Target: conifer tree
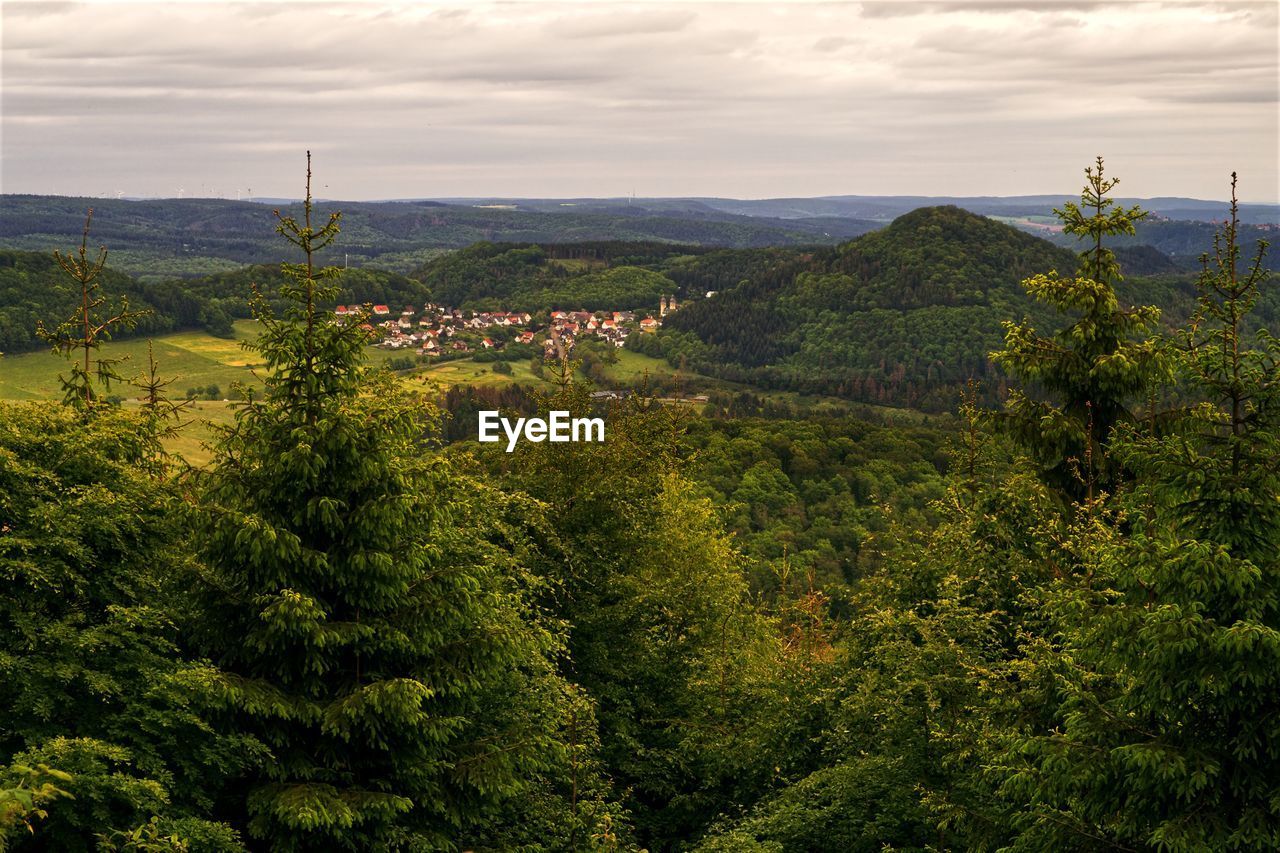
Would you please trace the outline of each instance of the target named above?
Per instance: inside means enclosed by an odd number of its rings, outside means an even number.
[[[161,452],[157,422],[102,405],[100,392],[122,378],[117,359],[94,356],[103,341],[141,315],[122,301],[118,309],[103,309],[111,300],[97,284],[108,254],[103,247],[92,261],[86,248],[93,210],[88,212],[78,253],[55,258],[78,287],[81,305],[76,314],[53,330],[37,331],[71,362],[71,376],[61,376],[65,404],[0,405],[0,589],[0,755],[13,762],[0,770],[0,789],[32,768],[52,768],[64,794],[37,805],[41,820],[14,842],[67,851],[93,849],[100,833],[129,832],[149,820],[197,849],[240,849],[232,829],[202,819],[210,803],[206,793],[225,770],[239,766],[248,745],[236,735],[217,736],[189,705],[207,670],[182,654],[166,584],[183,573],[189,554],[178,544],[185,539],[185,519],[158,463]]]
[[[1160,352],[1154,338],[1134,338],[1153,332],[1161,313],[1154,306],[1123,307],[1117,290],[1123,279],[1113,252],[1103,244],[1107,236],[1135,233],[1134,225],[1147,215],[1139,207],[1121,208],[1108,196],[1119,180],[1105,178],[1102,157],[1088,168],[1080,205],[1070,202],[1055,210],[1065,232],[1085,242],[1076,275],[1064,278],[1055,269],[1022,282],[1029,295],[1074,318],[1068,325],[1046,338],[1026,322],[1005,322],[1005,348],[992,354],[993,360],[1028,387],[1010,393],[1004,414],[994,420],[1023,446],[1040,465],[1046,481],[1071,498],[1087,497],[1115,483],[1119,473],[1107,451],[1113,428],[1133,417],[1131,407],[1160,371]]]
[[[119,327],[129,328],[149,312],[129,310],[127,298],[122,298],[118,311],[102,313],[107,301],[97,281],[106,264],[107,250],[101,246],[96,258],[90,261],[87,244],[93,213],[92,207],[87,214],[80,246],[74,255],[54,251],[58,265],[76,284],[80,291],[81,305],[75,313],[52,330],[38,324],[37,335],[51,345],[54,351],[67,357],[71,367],[70,376],[59,376],[64,393],[64,402],[86,411],[92,408],[99,399],[98,385],[109,391],[111,383],[126,381],[117,368],[122,359],[94,355],[104,341],[110,340],[113,330]]]
[[[505,574],[510,562],[488,540],[481,500],[429,448],[430,405],[402,393],[393,377],[364,367],[366,335],[358,323],[340,321],[317,306],[334,295],[339,269],[316,267],[316,254],[338,236],[339,214],[315,226],[308,155],[307,191],[301,221],[279,215],[278,231],[303,252],[303,261],[284,264],[283,315],[274,316],[259,302],[260,337],[252,346],[268,367],[262,392],[238,410],[236,424],[222,436],[202,497],[208,520],[200,550],[208,567],[199,583],[197,639],[221,669],[228,723],[257,737],[270,750],[270,760],[226,794],[224,808],[257,842],[274,850],[452,849],[493,802],[515,791],[553,755],[555,721],[544,705],[553,639],[524,608],[520,592]]]
[[[191,421],[182,421],[183,413],[194,406],[194,399],[175,401],[168,396],[167,388],[175,381],[174,377],[161,378],[152,342],[148,341],[148,360],[146,373],[138,376],[132,383],[141,392],[140,399],[141,407],[147,421],[158,439],[176,436]]]
[[[1005,765],[1003,794],[1020,804],[1014,823],[1019,849],[1280,850],[1280,612],[1280,343],[1264,330],[1249,342],[1244,323],[1261,290],[1265,244],[1248,268],[1241,269],[1234,178],[1231,217],[1198,281],[1199,309],[1184,336],[1178,374],[1185,390],[1203,399],[1158,435],[1135,428],[1119,429],[1113,450],[1134,476],[1126,493],[1082,517],[1068,539],[1079,560],[1082,580],[1049,589],[1045,608],[1061,647],[1042,646],[1035,663],[1056,685],[1053,731],[1016,738]]]

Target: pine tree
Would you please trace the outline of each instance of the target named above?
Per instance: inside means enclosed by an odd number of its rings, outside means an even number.
[[[184,573],[189,554],[180,547],[187,531],[184,514],[162,469],[159,422],[102,405],[101,391],[122,380],[118,359],[94,356],[116,328],[130,326],[143,312],[130,311],[126,300],[113,310],[97,284],[108,255],[104,247],[92,261],[86,248],[93,210],[86,217],[81,246],[74,255],[55,254],[59,265],[78,286],[81,304],[78,312],[51,332],[39,326],[38,333],[71,361],[71,375],[61,377],[65,405],[5,405],[0,413],[0,576],[6,580],[0,598],[0,752],[14,761],[0,775],[22,777],[22,768],[54,767],[68,795],[40,807],[42,819],[29,841],[46,849],[85,850],[95,847],[98,833],[132,830],[150,819],[198,849],[240,849],[231,828],[201,819],[210,804],[206,792],[226,770],[238,767],[252,747],[235,735],[219,736],[189,706],[207,671],[181,653],[168,584]]]
[[[315,227],[309,157],[302,222],[280,214],[277,230],[302,251],[304,262],[284,264],[283,314],[276,318],[259,302],[260,335],[253,347],[268,367],[262,394],[239,408],[235,425],[222,436],[202,497],[208,520],[200,550],[208,567],[199,585],[200,619],[195,635],[222,671],[229,725],[257,736],[272,757],[226,797],[225,809],[259,842],[273,849],[451,849],[493,802],[515,791],[554,755],[553,718],[545,706],[553,639],[525,609],[520,591],[508,576],[511,561],[486,538],[484,496],[460,480],[429,448],[432,408],[400,390],[393,377],[364,367],[366,335],[357,323],[339,321],[317,307],[335,294],[339,269],[315,267],[315,255],[338,236],[339,214]]]
[[[191,422],[182,420],[184,412],[192,408],[195,403],[194,399],[175,401],[168,396],[167,388],[175,381],[174,377],[162,378],[159,373],[159,366],[155,356],[152,342],[148,340],[148,360],[146,373],[135,378],[132,383],[141,392],[140,399],[141,408],[148,423],[158,439],[174,437]]]
[[[1080,206],[1070,201],[1056,211],[1065,232],[1085,242],[1076,275],[1067,279],[1054,270],[1023,281],[1023,288],[1034,298],[1075,319],[1048,338],[1027,323],[1005,322],[1005,348],[990,355],[995,362],[1029,387],[1010,393],[1005,412],[994,421],[1017,440],[1041,466],[1046,481],[1071,498],[1086,498],[1114,485],[1121,475],[1107,451],[1113,428],[1132,419],[1132,406],[1161,371],[1160,351],[1154,338],[1133,339],[1153,331],[1161,314],[1154,306],[1122,308],[1117,290],[1123,279],[1113,252],[1104,245],[1104,237],[1135,233],[1134,225],[1147,215],[1139,207],[1117,208],[1108,196],[1119,180],[1105,178],[1102,158],[1088,168]]]

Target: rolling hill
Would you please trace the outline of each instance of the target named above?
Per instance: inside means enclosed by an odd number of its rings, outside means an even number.
[[[708,209],[672,215],[623,206],[593,212],[545,212],[423,202],[321,202],[319,209],[343,211],[342,239],[325,260],[331,263],[367,266],[406,272],[443,250],[460,248],[481,241],[561,243],[598,240],[663,242],[737,247],[831,243],[873,230],[879,224],[852,220],[792,221],[745,216]],[[207,199],[123,200],[3,194],[0,198],[0,247],[38,251],[78,243],[88,207],[95,208],[92,240],[112,247],[118,269],[138,276],[198,275],[278,260],[281,252],[272,207],[254,202]],[[281,211],[300,216],[299,204],[283,206]]]
[[[642,351],[711,375],[764,387],[833,395],[870,402],[939,410],[954,406],[956,390],[971,378],[986,381],[990,395],[1000,393],[1001,380],[987,358],[1002,340],[1001,321],[1027,316],[1044,329],[1057,325],[1059,317],[1028,299],[1018,283],[1032,274],[1055,269],[1065,273],[1076,269],[1074,253],[1007,225],[951,206],[920,208],[897,219],[888,227],[833,248],[709,253],[690,262],[677,277],[705,287],[712,277],[696,271],[707,264],[731,271],[714,297],[691,301],[667,321],[660,333],[635,342]],[[1134,304],[1153,303],[1165,308],[1171,323],[1186,318],[1194,295],[1193,276],[1183,273],[1133,278],[1121,285],[1121,298]],[[1280,318],[1280,297],[1270,292],[1260,307],[1263,318]],[[1144,263],[1160,272],[1160,256],[1148,253]]]

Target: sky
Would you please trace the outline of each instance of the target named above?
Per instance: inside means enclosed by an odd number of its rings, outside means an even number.
[[[1234,169],[1245,201],[1280,202],[1280,2],[1085,2],[970,0],[922,2],[437,3],[28,3],[0,2],[0,192],[69,195],[299,197],[307,148],[314,153],[317,196],[347,200],[438,197],[795,197],[852,194],[999,195],[1072,192],[1082,184],[1084,167],[1103,154],[1123,196],[1224,198]]]

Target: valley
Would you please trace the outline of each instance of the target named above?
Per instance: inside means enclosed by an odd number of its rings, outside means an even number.
[[[363,694],[367,649],[412,635],[453,676],[494,644],[517,664],[487,660],[474,684],[508,748],[574,756],[509,775],[509,793],[481,807],[467,831],[495,849],[578,850],[577,831],[622,839],[604,849],[701,850],[918,848],[938,827],[921,803],[939,798],[988,817],[1002,838],[1021,832],[998,822],[1023,799],[986,786],[976,762],[1027,762],[1012,719],[1021,703],[1054,708],[1019,679],[1040,666],[1042,622],[1080,638],[1095,628],[1069,596],[1085,594],[1055,573],[1127,583],[1115,565],[1133,500],[1126,477],[1179,489],[1141,467],[1144,452],[1175,468],[1189,445],[1211,457],[1227,413],[1211,405],[1176,426],[1177,455],[1156,435],[1130,431],[1148,402],[1213,395],[1226,330],[1202,331],[1208,296],[1180,253],[1199,247],[1200,223],[1146,232],[1182,243],[1172,255],[1144,242],[1117,247],[1121,276],[1103,255],[1071,252],[1037,214],[1007,206],[989,218],[956,205],[923,205],[833,240],[719,216],[670,230],[688,241],[617,239],[617,212],[574,212],[588,238],[562,242],[535,231],[441,248],[411,229],[397,243],[369,233],[379,208],[351,218],[357,253],[329,251],[332,274],[265,262],[267,250],[233,236],[238,208],[218,212],[223,238],[173,253],[174,231],[120,222],[114,205],[94,215],[115,245],[93,291],[76,286],[32,232],[0,251],[0,483],[21,497],[0,535],[0,562],[43,590],[45,565],[79,565],[86,547],[107,566],[132,565],[183,631],[265,637],[278,629],[360,649],[332,663]],[[155,660],[176,703],[209,703],[200,679],[237,698],[242,683],[173,652]],[[162,393],[77,375],[35,330],[66,320],[58,339],[130,380],[154,357]],[[42,747],[35,775],[80,784],[116,753],[56,740]],[[1277,289],[1245,283],[1232,333],[1247,339],[1280,321]],[[243,850],[217,812],[196,804],[197,818],[154,818],[147,826],[213,840],[200,850]],[[1240,391],[1264,399],[1275,357],[1243,349]],[[435,209],[440,229],[475,216],[561,217],[494,202],[461,216]],[[285,572],[348,608],[313,621],[316,602],[278,584]],[[82,329],[127,308],[143,315],[86,344]],[[1241,457],[1265,472],[1273,427],[1265,424]],[[1160,360],[1189,338],[1213,353],[1178,361],[1176,381]],[[123,633],[155,643],[169,635],[139,614]],[[377,631],[367,622],[373,588],[405,605],[375,611]],[[591,755],[590,797],[578,798],[578,754]],[[51,517],[61,538],[31,561],[24,555],[49,529]],[[961,826],[944,833],[957,850],[985,837]],[[1099,302],[1090,280],[1068,277],[1081,269],[1106,281]],[[671,203],[662,217],[679,222],[690,210]],[[80,390],[59,407],[66,377]],[[1113,418],[1095,443],[1094,416]],[[168,809],[144,804],[126,820]],[[239,589],[265,590],[247,606]],[[129,721],[156,712],[128,706]],[[1257,529],[1275,528],[1264,506]],[[62,818],[46,825],[75,837]]]

